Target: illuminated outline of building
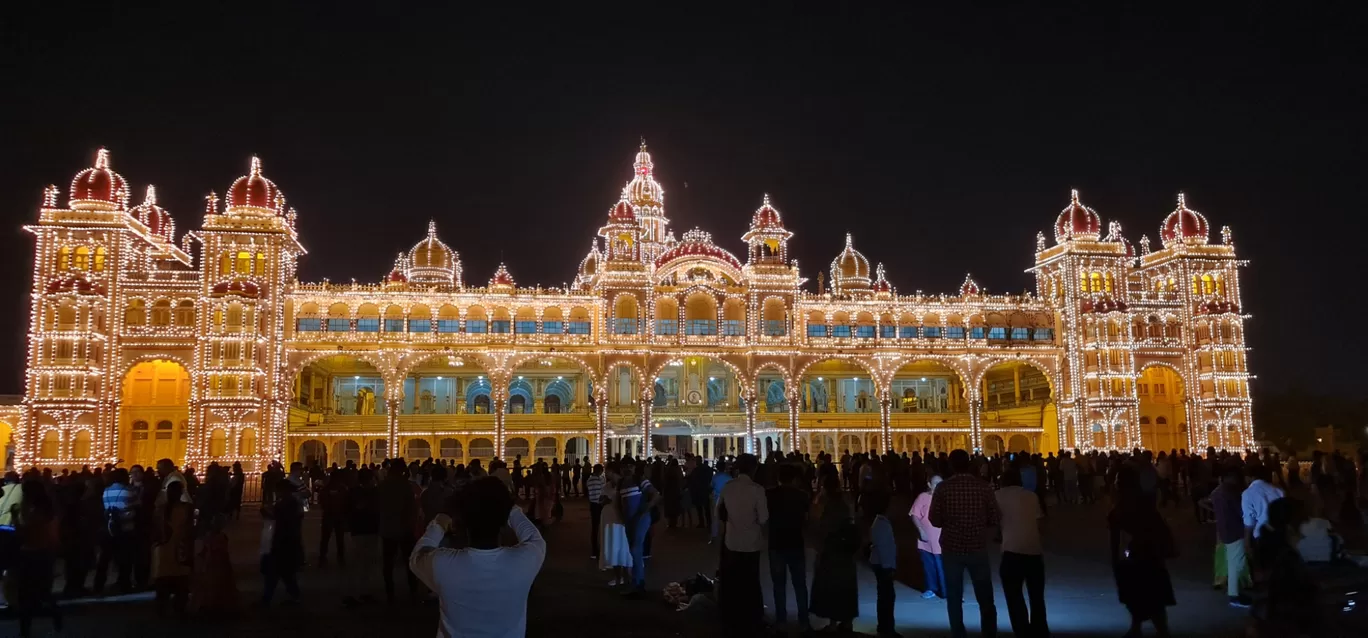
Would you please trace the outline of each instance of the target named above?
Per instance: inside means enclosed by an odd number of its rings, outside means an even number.
[[[519,287],[503,263],[484,286],[467,285],[458,253],[440,240],[436,223],[378,284],[299,283],[296,263],[305,253],[295,230],[295,213],[256,159],[220,200],[207,196],[202,227],[177,238],[172,217],[148,186],[143,203],[130,207],[130,185],[111,168],[106,150],[72,181],[65,207],[56,186],[46,188],[37,223],[25,227],[37,237],[25,395],[14,428],[18,466],[149,462],[163,456],[195,464],[280,460],[374,461],[397,451],[408,458],[552,457],[691,450],[711,456],[747,450],[854,451],[966,448],[1050,451],[1065,448],[1244,448],[1254,445],[1236,257],[1228,226],[1211,244],[1207,219],[1180,200],[1160,226],[1161,250],[1142,237],[1139,251],[1074,194],[1054,225],[1055,243],[1036,237],[1036,294],[990,295],[968,276],[956,294],[898,294],[883,271],[855,249],[851,235],[814,290],[787,252],[792,235],[767,195],[752,216],[744,262],[696,228],[677,238],[668,229],[662,189],[643,143],[632,174],[569,286]]]

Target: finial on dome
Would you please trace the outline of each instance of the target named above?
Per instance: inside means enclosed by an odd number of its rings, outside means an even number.
[[[259,177],[262,172],[261,162],[258,156],[252,155],[250,163],[250,169],[249,174],[254,177]]]
[[[1071,201],[1074,205],[1079,203],[1079,193],[1078,189],[1071,189]]]
[[[59,192],[58,187],[54,184],[48,186],[44,189],[42,206],[45,208],[56,208],[58,205],[58,198]]]
[[[1232,233],[1231,229],[1229,225],[1224,225],[1221,230],[1222,242],[1225,245],[1232,245]]]
[[[94,167],[98,169],[109,169],[109,151],[104,147],[100,147],[97,152],[97,155],[95,160]]]
[[[217,208],[218,196],[212,189],[205,197],[206,203],[205,214],[217,214]]]
[[[1046,237],[1043,231],[1038,231],[1036,238],[1036,248],[1037,252],[1045,251],[1047,243]]]
[[[430,219],[427,232],[429,239],[435,239],[436,235],[435,219]]]
[[[647,144],[644,136],[640,136],[640,143],[639,150],[643,152],[647,151]]]
[[[157,201],[155,185],[148,185],[144,201],[144,205],[149,206],[155,205]]]
[[[1142,236],[1139,242],[1140,243],[1142,255],[1148,255],[1151,251],[1150,244],[1150,240],[1147,235],[1142,235]]]
[[[768,193],[763,194],[762,206],[770,206],[771,202],[770,197]]]
[[[851,233],[847,231],[845,245],[847,249],[853,248],[853,238]]]
[[[1180,191],[1177,196],[1177,204],[1178,208],[1183,209],[1181,208],[1186,208],[1185,201],[1185,194]]]

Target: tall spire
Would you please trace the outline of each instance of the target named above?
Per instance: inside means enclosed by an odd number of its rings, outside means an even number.
[[[251,159],[250,168],[249,172],[251,176],[260,176],[262,172],[261,162],[258,156],[253,155]]]
[[[155,186],[149,185],[146,190],[144,205],[148,206],[155,205],[157,201]]]
[[[427,236],[430,239],[436,239],[436,234],[435,219],[430,219],[428,227]]]
[[[104,146],[98,149],[94,167],[98,169],[109,169],[109,152]]]

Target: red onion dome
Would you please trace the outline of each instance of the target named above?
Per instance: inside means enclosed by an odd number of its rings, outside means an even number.
[[[515,281],[507,269],[505,264],[501,262],[496,271],[493,277],[489,280],[488,287],[492,289],[495,288],[511,288],[515,287]]]
[[[230,187],[226,196],[226,212],[246,212],[262,214],[276,214],[284,210],[284,195],[273,182],[262,175],[261,161],[255,155],[251,160],[249,174],[238,178]]]
[[[876,294],[883,296],[891,296],[893,292],[893,288],[890,283],[886,278],[884,265],[880,262],[876,267],[876,278],[873,284],[873,289]]]
[[[611,208],[609,212],[609,224],[632,224],[636,223],[636,214],[634,206],[630,203],[624,197]]]
[[[408,280],[408,264],[405,256],[402,252],[397,255],[395,263],[392,269],[385,278],[386,283],[406,283]]]
[[[1103,296],[1090,304],[1085,301],[1084,308],[1084,312],[1106,313],[1115,312],[1125,312],[1128,308],[1128,304],[1124,301],[1116,300],[1108,296]]]
[[[126,208],[129,195],[127,184],[123,177],[109,168],[109,152],[103,147],[97,151],[94,166],[80,172],[74,177],[70,190],[69,206],[73,209],[82,210],[118,210]]]
[[[1197,313],[1209,315],[1232,313],[1238,313],[1239,309],[1238,305],[1227,301],[1212,301],[1199,305]]]
[[[1166,248],[1179,243],[1193,245],[1204,245],[1208,243],[1209,235],[1209,224],[1203,215],[1186,207],[1184,194],[1179,193],[1177,208],[1166,217],[1161,227],[1161,240]]]
[[[967,273],[964,281],[961,285],[959,292],[961,296],[977,296],[981,294],[981,290],[978,284],[972,279],[971,275]]]
[[[157,205],[155,186],[148,185],[143,203],[129,211],[130,213],[148,228],[151,233],[170,241],[174,240],[174,221],[166,210]]]
[[[738,259],[728,251],[714,244],[709,233],[696,228],[685,233],[681,241],[660,255],[655,264],[657,268],[677,259],[693,256],[701,256],[714,258],[722,261],[735,268],[740,269],[741,265]]]
[[[75,293],[79,295],[105,295],[105,287],[99,283],[93,283],[81,275],[52,281],[46,288],[48,294],[67,293]]]
[[[779,211],[771,205],[769,195],[765,193],[761,207],[756,210],[751,221],[751,230],[784,229]]]
[[[254,298],[258,297],[260,293],[259,287],[255,282],[239,279],[236,280],[218,283],[211,290],[211,295],[216,297],[229,296],[238,296],[250,298]]]
[[[1095,241],[1099,239],[1101,232],[1101,217],[1092,209],[1080,203],[1078,190],[1074,189],[1071,193],[1071,204],[1060,213],[1055,225],[1055,235],[1058,244],[1069,240],[1078,239]]]

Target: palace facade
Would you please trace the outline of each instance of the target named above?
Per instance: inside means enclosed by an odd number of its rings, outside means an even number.
[[[268,460],[371,461],[397,455],[458,460],[694,451],[711,456],[742,451],[1003,450],[1249,448],[1253,443],[1237,256],[1228,227],[1213,242],[1207,220],[1182,200],[1159,224],[1159,247],[1143,236],[1136,247],[1074,195],[1054,221],[1053,240],[1034,238],[1035,294],[990,294],[969,277],[951,294],[901,294],[848,236],[826,271],[809,280],[788,253],[794,234],[767,195],[754,212],[739,257],[698,228],[675,236],[646,147],[635,156],[634,173],[593,238],[571,286],[521,286],[503,264],[485,280],[470,275],[435,221],[376,283],[299,282],[295,270],[305,252],[284,195],[255,158],[223,197],[208,196],[199,228],[182,234],[152,187],[132,206],[132,185],[113,169],[105,150],[62,191],[48,186],[31,232],[36,240],[26,384],[22,405],[11,417],[17,466],[155,462],[261,464]]]

